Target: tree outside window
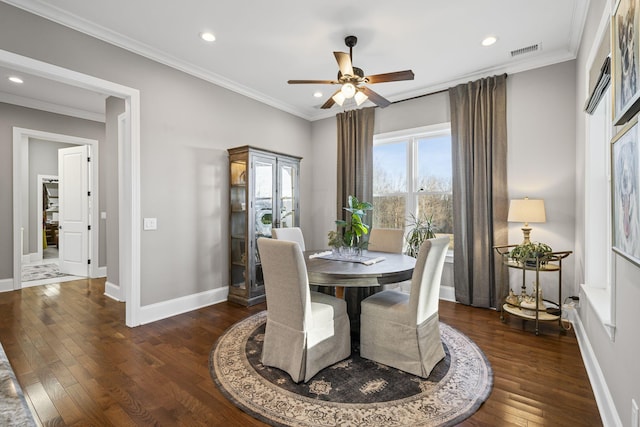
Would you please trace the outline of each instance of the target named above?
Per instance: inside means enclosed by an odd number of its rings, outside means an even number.
[[[373,228],[405,228],[411,214],[423,217],[431,217],[437,228],[437,235],[448,235],[453,239],[452,168],[450,125],[446,124],[380,135],[374,137],[373,160]]]

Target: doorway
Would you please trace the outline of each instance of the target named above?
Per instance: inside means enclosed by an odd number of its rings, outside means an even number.
[[[72,249],[69,245],[74,245],[87,249],[88,255],[82,262],[82,268],[67,271],[58,260],[44,258],[44,248],[51,246],[52,255],[59,255],[59,240],[61,239],[59,222],[58,174],[62,173],[59,169],[59,153],[85,146],[94,153],[94,161],[87,164],[91,166],[89,173],[81,179],[83,188],[87,189],[93,200],[98,200],[98,141],[74,136],[21,128],[14,128],[14,147],[19,146],[18,152],[13,155],[19,157],[23,173],[20,179],[14,179],[14,192],[21,192],[21,216],[14,217],[14,229],[20,229],[22,234],[22,244],[19,252],[13,255],[20,263],[19,276],[14,276],[14,280],[20,280],[19,286],[23,287],[68,281],[84,277],[103,277],[107,269],[100,269],[97,262],[86,264],[92,258],[97,259],[100,245],[97,226],[92,227],[84,236],[82,242],[69,241],[65,248]],[[87,220],[88,224],[98,224],[97,203],[92,203],[95,207]],[[85,209],[89,212],[91,203],[87,200]],[[49,171],[50,175],[38,174]]]
[[[127,139],[119,142],[119,151],[118,170],[120,189],[126,190],[118,192],[119,230],[118,256],[119,262],[119,285],[123,288],[126,295],[126,324],[131,327],[140,325],[141,310],[140,301],[140,241],[141,237],[140,210],[140,92],[136,89],[77,72],[0,49],[0,65],[12,69],[103,94],[124,99],[127,131]],[[13,181],[20,180],[23,174],[23,169],[20,161],[22,153],[20,140],[16,138],[14,129]],[[20,217],[22,191],[14,186],[13,203],[13,218]],[[18,221],[14,221],[13,234],[13,254],[21,253],[21,230],[17,227]],[[19,275],[21,268],[21,258],[14,256],[13,268],[14,278],[14,289],[20,289]]]

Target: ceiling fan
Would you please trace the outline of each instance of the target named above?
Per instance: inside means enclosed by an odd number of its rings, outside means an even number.
[[[365,76],[363,70],[352,65],[352,49],[357,43],[357,37],[351,35],[345,38],[345,44],[349,49],[349,53],[341,52],[333,52],[339,67],[338,75],[336,80],[289,80],[288,84],[338,84],[342,87],[334,93],[321,107],[323,109],[331,108],[335,103],[342,106],[346,99],[353,98],[358,106],[368,99],[378,106],[383,108],[390,105],[390,101],[365,86],[369,84],[408,80],[414,80],[414,73],[410,70],[401,71]]]

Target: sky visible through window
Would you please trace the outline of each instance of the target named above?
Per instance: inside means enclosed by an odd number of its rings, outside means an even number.
[[[374,193],[383,192],[406,192],[407,169],[407,141],[376,145],[373,154],[374,169],[377,173],[374,177]],[[452,167],[450,135],[445,135],[422,138],[418,141],[417,174],[421,181],[430,176],[440,181],[444,181],[451,185]]]

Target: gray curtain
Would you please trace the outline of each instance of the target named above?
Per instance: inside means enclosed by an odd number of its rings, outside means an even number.
[[[449,89],[451,117],[453,172],[454,246],[454,279],[456,300],[464,304],[480,307],[495,307],[501,298],[499,287],[501,283],[500,275],[505,274],[498,257],[494,257],[493,246],[507,244],[507,216],[508,210],[507,171],[506,74],[459,85]]]
[[[344,218],[344,212],[343,207],[347,205],[349,195],[353,195],[361,201],[372,202],[372,189],[373,181],[372,177],[373,159],[373,140],[375,107],[353,110],[337,114],[337,191],[337,218]]]
[[[375,107],[353,110],[337,114],[337,203],[336,207],[337,219],[345,219],[345,212],[342,208],[347,205],[349,195],[353,195],[361,201],[373,202],[372,178],[373,160],[373,140]],[[352,330],[359,331],[360,306],[359,301],[376,292],[376,288],[345,288],[345,299],[347,303]],[[368,213],[365,219],[367,224],[371,225],[371,213]]]

